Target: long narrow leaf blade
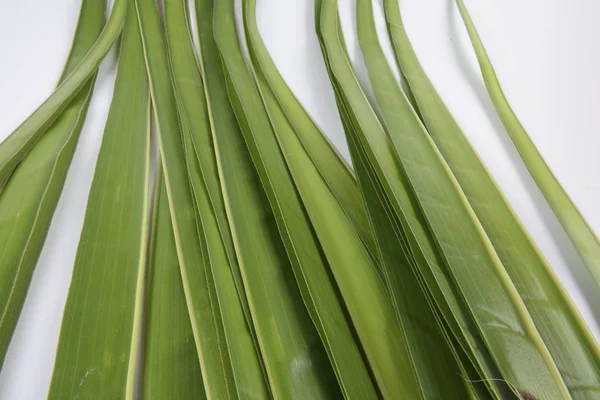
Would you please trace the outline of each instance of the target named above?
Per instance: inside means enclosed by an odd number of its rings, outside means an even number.
[[[190,181],[203,231],[203,242],[209,261],[210,273],[214,283],[216,295],[223,320],[223,325],[237,390],[240,397],[268,398],[268,387],[262,372],[262,366],[248,305],[221,194],[204,90],[189,27],[187,5],[186,1],[171,1],[165,5],[165,24],[174,83],[184,139],[184,146]]]
[[[410,44],[397,7],[387,4],[388,19],[395,22],[389,25],[400,65],[404,70],[414,93],[429,133],[448,164],[464,192],[502,262],[520,294],[530,314],[571,392],[575,394],[584,392],[597,393],[600,388],[600,350],[578,312],[541,253],[516,216],[506,199],[473,149],[425,74]],[[388,116],[386,123],[401,128],[401,121],[397,119],[399,104],[392,104],[403,96],[399,94],[384,96],[387,104],[380,104]],[[391,79],[381,85],[388,87]],[[380,75],[381,69],[374,73]]]
[[[143,373],[143,398],[148,400],[161,399],[207,399],[203,385],[199,360],[197,355],[180,272],[167,195],[162,176],[162,169],[158,168],[154,200],[152,237],[150,248],[147,299],[147,314],[144,333],[145,343]]]
[[[375,243],[362,198],[354,174],[345,161],[314,122],[293,93],[277,69],[260,35],[256,26],[255,18],[249,17],[247,21],[248,31],[248,40],[252,43],[253,51],[264,75],[265,82],[273,93],[303,146],[305,150],[332,192],[353,223],[372,256],[376,258]],[[245,8],[246,12],[254,11],[251,2]]]
[[[285,399],[298,397],[319,398],[338,397],[335,386],[335,379],[319,336],[303,303],[294,274],[277,229],[274,217],[251,159],[227,95],[225,74],[222,67],[220,54],[213,34],[214,22],[210,19],[217,4],[211,0],[196,0],[196,5],[201,53],[201,66],[205,81],[205,88],[209,106],[214,144],[225,204],[254,325],[273,397],[279,399]]]
[[[463,1],[457,0],[457,4],[476,53],[485,84],[491,99],[507,131],[530,173],[584,261],[595,280],[600,286],[600,241],[581,213],[558,181],[537,149],[508,102],[487,53],[465,6]]]
[[[0,183],[6,180],[12,173],[17,165],[30,150],[77,94],[92,77],[106,54],[121,32],[124,23],[128,0],[116,0],[109,19],[98,39],[82,59],[41,106],[36,109],[25,121],[0,144]]]
[[[44,243],[54,211],[57,205],[85,118],[96,77],[92,77],[47,131],[45,135],[22,161],[11,176],[5,187],[0,188],[0,369],[23,305],[33,272]],[[83,0],[82,6],[70,54],[64,70],[62,79],[71,72],[93,44],[103,27],[105,2]]]
[[[183,138],[178,116],[175,96],[172,86],[171,75],[163,29],[158,7],[154,0],[135,0],[136,12],[141,33],[154,113],[164,171],[165,181],[183,284],[207,396],[220,399],[235,398],[235,385],[222,324],[212,279],[208,272],[209,264],[208,255],[203,253],[201,239],[201,225],[197,218],[196,207],[191,189],[183,145]]]
[[[450,273],[467,302],[490,351],[506,378],[517,389],[541,398],[560,398],[569,396],[560,374],[533,323],[519,295],[455,179],[416,116],[407,100],[408,111],[400,110],[406,117],[405,121],[409,128],[402,132],[390,132],[401,167],[406,175],[425,216],[431,233]],[[357,133],[365,149],[374,152],[385,145],[385,133],[365,97],[340,46],[334,40],[337,34],[334,23],[337,15],[336,2],[326,0],[323,4],[321,19],[330,23],[322,25],[322,29],[330,29],[329,34],[323,33],[333,73],[345,92],[350,107],[354,110],[358,125]],[[378,172],[384,178],[392,164]],[[376,157],[371,162],[376,165]]]
[[[150,136],[150,106],[147,77],[139,73],[144,64],[141,42],[132,3],[121,45],[121,54],[112,103],[92,185],[63,319],[49,396],[50,399],[95,397],[110,398],[132,398],[141,322],[144,277],[148,244]]]
[[[458,369],[439,332],[432,314],[412,271],[398,259],[393,260],[391,267],[402,274],[403,286],[400,291],[403,295],[402,300],[392,303],[398,308],[396,317],[382,282],[377,277],[377,271],[351,221],[340,206],[308,155],[268,86],[260,68],[256,68],[257,79],[276,134],[292,176],[329,262],[364,349],[385,397],[395,398],[395,394],[390,389],[388,374],[405,376],[404,380],[410,380],[416,363],[427,370],[426,375],[433,378],[422,386],[442,387],[444,396],[466,397],[464,386],[458,376],[450,372]],[[258,30],[249,21],[254,21],[254,1],[249,1],[246,9],[247,35],[250,39],[250,54],[257,65],[260,57],[254,50],[254,44],[260,41]],[[344,368],[349,365],[340,361],[338,365],[338,377],[347,397],[364,398],[365,394],[360,394],[348,380],[357,380]],[[446,382],[456,381],[459,389],[443,386]],[[428,388],[422,388],[422,392],[428,392]],[[360,292],[360,298],[355,297]],[[386,336],[390,339],[382,340]]]

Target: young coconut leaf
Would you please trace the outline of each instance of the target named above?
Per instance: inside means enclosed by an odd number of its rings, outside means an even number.
[[[165,27],[176,97],[177,99],[190,182],[198,212],[198,217],[201,224],[203,252],[208,255],[207,275],[211,275],[223,323],[224,331],[239,398],[263,399],[269,397],[268,390],[262,368],[250,315],[230,232],[221,196],[214,152],[211,141],[210,128],[202,79],[199,70],[188,24],[187,3],[183,0],[165,3]],[[202,172],[200,161],[208,167]],[[208,182],[211,182],[212,194],[208,190]],[[219,210],[220,220],[216,216],[216,210]],[[201,150],[204,157],[199,156]]]
[[[162,169],[158,168],[155,191],[151,241],[149,249],[150,258],[149,263],[147,298],[147,314],[144,337],[145,337],[143,361],[143,398],[148,400],[159,399],[206,399],[199,362],[184,293],[171,221],[168,200],[165,186],[162,181]]]
[[[278,148],[277,137],[271,125],[256,87],[248,82],[249,71],[245,65],[238,41],[226,43],[224,38],[231,38],[235,25],[231,23],[233,14],[233,3],[229,3],[229,35],[225,35],[225,30],[216,33],[216,39],[221,51],[231,79],[229,94],[244,134],[245,139],[269,198],[290,257],[297,270],[296,277],[306,289],[304,300],[308,305],[340,380],[348,379],[342,372],[348,365],[352,365],[346,343],[354,343],[349,331],[346,336],[340,328],[344,317],[341,309],[336,310],[336,294],[333,288],[327,289],[328,278],[325,264],[320,267],[315,261],[320,257],[317,242],[309,240],[313,234],[294,186],[293,173],[288,172],[285,159]],[[313,222],[322,219],[330,206],[333,214],[329,218],[338,218],[330,224],[313,225],[319,239],[326,241],[322,245],[334,277],[377,381],[384,396],[395,397],[403,392],[403,384],[397,378],[398,374],[403,376],[411,374],[402,332],[396,324],[393,310],[374,268],[358,237],[326,187],[322,186],[320,190],[311,192],[309,181],[306,176],[301,176],[302,162],[310,162],[306,158],[299,163],[293,159],[296,177],[301,184]],[[343,250],[335,240],[336,235],[346,235],[356,253]],[[354,295],[358,282],[363,284],[361,295],[365,297],[360,299]],[[285,126],[286,120],[280,109],[277,118]],[[281,137],[294,137],[293,131],[289,131]],[[328,207],[318,207],[319,200],[327,203]],[[319,178],[317,170],[311,170],[313,177]],[[226,22],[219,19],[220,27],[226,26]],[[352,396],[345,387],[343,393]]]
[[[321,2],[315,4],[317,32],[334,89],[338,106],[351,148],[355,166],[371,218],[378,222],[373,223],[375,230],[386,238],[381,242],[400,247],[406,253],[404,257],[410,262],[420,282],[424,282],[424,288],[428,299],[433,299],[432,309],[441,315],[440,323],[444,326],[442,333],[450,330],[461,347],[454,350],[455,343],[449,337],[448,342],[455,353],[464,353],[466,357],[460,358],[461,362],[468,361],[472,363],[479,375],[487,379],[481,379],[498,398],[510,397],[510,391],[502,382],[501,376],[472,320],[470,313],[446,272],[428,233],[423,229],[425,225],[417,205],[412,203],[412,195],[406,191],[406,178],[396,174],[396,181],[402,183],[384,188],[360,143],[356,140],[354,132],[359,126],[347,105],[343,92],[339,89],[328,60],[323,38],[319,26]],[[379,162],[386,165],[389,172],[397,171],[397,165],[391,152],[391,144],[387,143],[387,138],[383,137],[384,146],[380,146]],[[397,215],[392,206],[393,201],[399,202],[400,211]],[[392,239],[389,230],[390,223],[397,242]],[[341,50],[347,55],[343,41],[340,41]],[[338,32],[340,39],[342,35],[338,24]],[[469,365],[463,365],[461,369],[468,369]],[[388,197],[387,193],[393,193]]]
[[[143,293],[143,281],[147,259],[149,215],[150,124],[150,102],[147,77],[139,72],[144,66],[141,42],[132,2],[121,44],[121,51],[113,98],[91,189],[63,319],[49,395],[50,399],[99,397],[132,399],[137,353],[140,334]]]
[[[402,132],[390,132],[398,159],[426,219],[431,233],[447,268],[469,307],[488,347],[506,380],[520,393],[527,393],[538,398],[570,398],[569,393],[527,310],[479,222],[452,174],[406,99],[407,109],[397,110],[405,115],[406,130]],[[370,106],[356,79],[340,44],[336,27],[337,9],[335,0],[325,0],[321,12],[321,24],[330,66],[358,123],[356,133],[365,150],[370,153],[371,162],[383,180],[391,172],[377,164],[377,152],[386,144],[382,139],[386,135]]]
[[[121,32],[124,23],[128,0],[115,0],[111,14],[99,37],[94,29],[81,31],[82,40],[96,40],[84,57],[80,54],[71,65],[66,66],[64,78],[52,94],[14,131],[0,144],[0,185],[5,182],[20,162],[73,99],[92,78],[102,60]],[[82,7],[94,9],[94,14],[100,14],[104,18],[104,10],[99,10],[97,1],[83,1]]]
[[[508,133],[530,173],[579,253],[595,280],[600,286],[600,241],[581,213],[561,185],[550,169],[517,117],[505,96],[496,74],[482,42],[462,0],[457,0],[457,4],[474,48],[488,93]]]
[[[217,168],[216,157],[212,140],[208,110],[204,93],[204,86],[196,54],[189,24],[189,13],[185,0],[170,1],[165,4],[165,28],[174,81],[180,100],[179,104],[180,118],[188,124],[193,144],[192,152],[196,154],[204,184],[210,197],[211,208],[216,217],[220,233],[243,309],[250,326],[251,320],[243,285],[224,205]]]
[[[384,274],[397,315],[403,325],[415,381],[418,386],[419,393],[410,395],[425,398],[435,397],[462,398],[467,397],[465,385],[459,374],[459,368],[453,359],[449,339],[446,343],[439,329],[446,330],[438,316],[439,311],[431,300],[423,285],[420,275],[411,269],[411,265],[414,261],[406,243],[406,237],[398,226],[398,221],[394,218],[389,204],[374,173],[367,160],[363,150],[353,133],[354,123],[342,93],[337,86],[329,66],[329,72],[333,82],[340,111],[347,135],[348,142],[363,195],[367,204],[372,225],[376,232],[383,265]],[[321,6],[319,1],[316,7],[317,20],[320,19]],[[325,44],[319,28],[319,34],[324,50]],[[340,40],[340,48],[345,55],[345,47]],[[326,51],[324,53],[327,65],[329,64]],[[335,30],[341,36],[338,25]],[[441,323],[437,327],[436,320]],[[407,387],[409,382],[405,379]]]
[[[0,261],[0,370],[25,299],[33,273],[41,251],[72,160],[91,97],[95,79],[95,74],[73,99],[32,150],[21,162],[11,176],[4,189],[0,188]],[[92,46],[100,33],[104,24],[105,1],[95,1],[83,0],[71,50],[61,78],[61,82],[72,71]]]
[[[253,18],[248,18],[248,40],[252,42],[253,51],[264,75],[265,82],[276,97],[281,108],[302,144],[305,150],[334,195],[355,226],[358,232],[374,259],[376,259],[376,253],[373,233],[368,220],[364,203],[353,172],[346,162],[302,106],[278,71],[261,38]],[[246,6],[246,12],[253,10],[255,7]]]
[[[378,280],[376,268],[359,236],[309,157],[266,82],[260,66],[268,56],[261,40],[255,20],[255,1],[249,0],[245,9],[245,19],[251,57],[256,67],[256,76],[278,140],[290,171],[330,265],[366,353],[385,397],[394,398],[390,382],[385,380],[388,373],[403,375],[406,382],[413,373],[414,363],[435,367],[428,370],[432,378],[429,383],[439,387],[446,397],[465,398],[466,394],[463,383],[458,376],[447,371],[458,371],[451,354],[439,332],[432,314],[412,271],[406,264],[402,265],[402,257],[393,261],[394,270],[400,271],[403,287],[393,293],[404,295],[402,299],[393,303],[397,310],[397,320],[382,283]],[[347,398],[366,398],[356,388],[356,378],[343,368],[347,366],[343,364],[339,366],[338,378]],[[381,356],[383,352],[391,354],[382,338],[385,329],[394,348],[403,348],[405,361],[396,357],[400,352],[395,352],[393,361],[384,366]],[[444,387],[445,382],[456,382],[459,389]],[[355,293],[362,293],[358,302]],[[254,50],[260,47],[262,54]]]
[[[516,216],[503,194],[493,180],[428,79],[418,61],[403,27],[397,6],[392,8],[388,1],[386,10],[390,24],[390,32],[393,38],[400,65],[405,72],[421,110],[428,131],[454,174],[516,287],[566,383],[571,393],[577,395],[587,392],[591,394],[600,392],[600,349],[579,314],[543,256]],[[371,70],[372,82],[380,84],[378,103],[390,131],[402,132],[407,129],[402,125],[399,110],[403,101],[388,65]],[[372,47],[365,46],[365,52],[372,51]],[[391,94],[392,86],[397,93]],[[365,57],[369,68],[369,57]]]
[[[172,87],[171,76],[162,23],[157,5],[154,0],[135,0],[136,9],[142,40],[151,95],[163,166],[166,187],[181,274],[205,388],[208,398],[227,399],[236,398],[236,387],[214,286],[210,270],[208,255],[203,252],[202,227],[198,219],[186,163],[182,133],[178,117],[175,95]]]
[[[335,398],[339,397],[334,375],[316,330],[302,301],[295,278],[275,223],[274,217],[238,126],[226,93],[226,80],[213,33],[213,22],[210,17],[216,4],[211,0],[196,0],[199,39],[202,56],[201,65],[210,113],[210,118],[219,174],[228,217],[254,325],[273,397],[279,399],[296,398]]]

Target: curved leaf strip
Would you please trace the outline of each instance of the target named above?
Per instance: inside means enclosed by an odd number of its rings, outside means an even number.
[[[273,398],[284,399],[297,397],[316,398],[338,398],[339,394],[334,375],[319,337],[302,301],[290,262],[287,256],[270,207],[239,128],[225,89],[228,82],[221,63],[221,58],[213,33],[222,17],[229,19],[229,4],[223,4],[228,15],[219,14],[221,4],[208,0],[197,0],[196,4],[201,52],[201,66],[205,80],[218,167],[228,216],[256,332]],[[213,25],[206,16],[214,14],[216,18]],[[232,26],[235,37],[235,27],[228,19],[227,30]]]
[[[363,192],[372,218],[378,218],[381,212],[380,221],[390,220],[397,239],[416,273],[426,286],[431,298],[435,303],[434,310],[438,310],[446,324],[480,375],[487,377],[483,381],[497,397],[510,396],[510,389],[502,384],[502,378],[494,363],[464,302],[447,273],[431,239],[417,204],[413,204],[414,196],[408,192],[409,187],[405,177],[400,174],[388,138],[382,137],[383,145],[379,147],[377,162],[372,165],[368,155],[358,141],[353,139],[350,143],[355,143],[355,167],[359,174]],[[321,30],[317,30],[323,51],[325,61],[336,95],[336,99],[345,129],[351,139],[355,135],[352,130],[360,128],[331,70]],[[383,169],[390,174],[395,172],[393,180],[380,179],[377,171],[373,167],[378,163],[388,166]],[[320,1],[316,5],[316,20],[320,19]],[[340,45],[344,54],[348,57],[342,40]],[[338,23],[339,36],[343,37]]]
[[[600,286],[600,241],[592,229],[563,188],[546,163],[517,117],[505,96],[496,74],[482,42],[462,0],[457,0],[457,4],[474,48],[488,93],[508,133],[530,173],[587,266],[595,280]]]
[[[66,64],[64,74],[68,74],[60,83],[53,93],[14,131],[0,144],[0,182],[2,182],[12,174],[15,168],[44,134],[65,108],[70,104],[73,99],[92,78],[102,60],[120,34],[124,23],[128,0],[116,0],[109,19],[99,37],[92,28],[89,32],[85,30],[78,34],[82,40],[96,40],[84,57],[79,56]],[[97,7],[106,3],[102,0],[100,5],[95,1],[85,0],[82,7],[94,7],[94,13],[99,17],[104,15],[104,8],[101,12]]]
[[[253,51],[264,75],[265,82],[273,93],[303,147],[343,209],[348,215],[372,256],[376,260],[376,252],[373,234],[368,219],[363,201],[353,172],[327,138],[302,106],[278,71],[260,35],[254,17],[247,19],[248,39],[252,44]],[[254,8],[249,4],[246,8],[246,12],[251,12]]]
[[[385,5],[390,31],[400,67],[404,70],[421,110],[427,129],[459,183],[519,293],[567,385],[573,394],[588,390],[591,394],[600,391],[600,350],[578,312],[545,259],[523,226],[436,91],[423,70],[410,43],[402,22],[398,6],[389,0]],[[389,104],[387,124],[397,124],[397,105]],[[401,97],[386,95],[387,102]]]
[[[189,23],[189,14],[185,0],[165,2],[165,30],[174,83],[179,99],[180,118],[188,125],[193,145],[192,152],[196,154],[200,169],[202,179],[210,198],[210,204],[212,211],[216,217],[221,238],[227,254],[227,260],[232,271],[239,298],[250,327],[252,325],[244,289],[227,218],[221,191],[216,161],[216,157],[212,140],[208,110],[204,93],[204,86],[192,38]]]
[[[18,320],[33,273],[44,243],[55,209],[57,205],[85,118],[91,97],[96,74],[72,100],[42,138],[24,158],[7,180],[4,189],[0,186],[0,369]],[[105,1],[92,1],[84,0],[81,9],[72,47],[63,73],[63,77],[73,70],[79,61],[88,51],[102,30],[104,19]]]
[[[406,107],[395,111],[404,115],[405,130],[389,132],[402,170],[405,174],[424,215],[437,248],[451,276],[474,317],[485,342],[506,380],[517,388],[540,398],[554,398],[569,397],[566,387],[525,306],[479,222],[452,174],[398,86]],[[323,4],[321,19],[325,44],[333,74],[345,93],[345,97],[356,118],[358,138],[369,155],[381,178],[391,179],[390,165],[384,168],[377,165],[377,154],[386,150],[386,134],[368,103],[339,44],[335,23],[337,12],[335,0],[326,0]]]

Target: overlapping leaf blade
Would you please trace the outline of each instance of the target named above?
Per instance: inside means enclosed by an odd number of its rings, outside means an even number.
[[[183,1],[171,1],[165,5],[165,17],[167,38],[175,91],[178,105],[189,176],[202,233],[200,239],[208,259],[207,272],[208,279],[214,287],[219,310],[223,320],[223,327],[237,391],[239,397],[262,399],[268,397],[268,390],[263,374],[246,298],[221,197],[213,147],[211,143],[210,128],[203,85],[194,50],[187,19],[187,4]],[[220,222],[216,215],[217,210],[221,218]],[[201,170],[201,165],[205,165],[205,171]],[[212,191],[208,191],[209,181]]]
[[[197,0],[196,5],[201,53],[201,65],[205,81],[218,168],[228,217],[255,329],[273,397],[283,399],[296,396],[303,398],[328,398],[338,396],[335,379],[322,344],[304,305],[270,207],[239,128],[225,89],[227,83],[220,56],[212,31],[219,22],[205,17],[213,15],[218,4],[210,0]]]
[[[436,246],[451,276],[473,315],[487,346],[507,381],[517,390],[542,398],[568,397],[568,392],[552,359],[515,288],[456,181],[407,101],[408,111],[397,110],[405,115],[406,130],[399,132],[390,132],[398,159],[425,217]],[[378,175],[389,184],[398,184],[389,178],[392,163],[383,168],[378,164],[382,158],[378,155],[385,150],[385,132],[367,102],[339,45],[333,40],[337,35],[335,25],[337,12],[335,1],[325,1],[323,5],[321,17],[323,30],[329,29],[329,34],[323,33],[331,67],[338,83],[346,93],[346,98],[357,122],[357,138],[371,155],[378,154],[372,160],[372,165],[378,168]],[[535,374],[535,379],[527,378],[527,374]]]
[[[408,78],[428,131],[457,179],[503,264],[514,283],[567,385],[574,396],[598,393],[600,382],[599,348],[579,314],[543,256],[520,222],[439,96],[424,72],[411,46],[401,20],[398,6],[389,0],[385,5],[390,30],[399,63]],[[398,104],[391,103],[402,97],[387,94],[379,104],[389,117],[387,122],[400,127],[399,122],[392,119],[398,115]],[[381,76],[381,69],[375,73]]]
[[[142,397],[149,400],[158,399],[206,399],[200,367],[191,326],[180,272],[167,195],[162,176],[162,169],[158,167],[154,199],[152,230],[152,237],[149,250],[149,258],[147,300],[147,313],[144,336],[143,375],[143,390]]]
[[[58,202],[86,115],[96,76],[94,75],[73,99],[47,131],[45,135],[22,161],[6,182],[6,186],[0,185],[0,361],[1,365],[21,311],[34,269],[43,246],[56,206]],[[61,81],[73,70],[88,51],[102,30],[104,19],[105,2],[83,0],[72,46]]]
[[[147,77],[138,71],[144,67],[142,47],[132,2],[121,46],[121,53],[114,94],[92,185],[63,319],[49,395],[50,399],[95,397],[132,399],[140,329],[143,294],[143,280],[145,272],[148,240],[150,145],[150,107]]]
[[[508,133],[532,176],[590,271],[596,281],[600,286],[600,241],[592,229],[558,181],[528,135],[506,98],[490,60],[465,6],[463,1],[457,0],[457,4],[466,27],[477,56],[485,84],[491,99]]]
[[[331,266],[342,295],[353,319],[367,356],[381,385],[384,396],[393,397],[386,375],[391,372],[405,376],[414,374],[410,367],[405,372],[400,372],[403,365],[395,353],[393,362],[385,365],[373,345],[374,339],[383,350],[386,343],[381,341],[381,331],[377,321],[387,321],[387,331],[397,339],[395,347],[407,347],[404,358],[422,358],[422,365],[432,365],[431,360],[435,359],[440,371],[453,369],[447,363],[454,364],[451,354],[447,353],[445,341],[439,335],[435,322],[413,273],[406,264],[402,265],[402,258],[393,260],[392,271],[405,272],[401,279],[405,285],[393,294],[403,296],[401,300],[393,303],[397,308],[398,322],[394,323],[394,312],[382,284],[377,279],[376,270],[351,223],[319,174],[276,100],[259,66],[270,62],[254,23],[254,2],[250,1],[246,7],[246,28],[250,44],[251,56],[256,66],[257,79],[276,134],[292,176]],[[361,395],[349,386],[345,394],[349,397]],[[360,302],[367,308],[357,307],[354,296],[361,292]],[[462,382],[456,375],[444,374],[461,386]],[[436,350],[426,356],[419,351],[432,348],[431,343]],[[339,374],[340,384],[344,385],[344,368]],[[368,318],[369,329],[365,329],[364,322]],[[444,395],[449,397],[451,390],[445,390]],[[348,271],[353,279],[348,279]],[[271,75],[277,73],[271,69]]]
[[[72,64],[66,66],[65,73],[69,71],[60,84],[44,103],[39,107],[14,131],[0,144],[0,186],[5,183],[16,167],[52,124],[61,114],[71,101],[94,75],[100,63],[121,32],[124,23],[128,0],[116,0],[108,21],[99,37],[94,31],[85,32],[86,36],[91,35],[92,40],[98,39],[83,58],[80,54],[77,60],[74,59]],[[94,7],[99,6],[96,1],[91,3],[96,3]]]
[[[399,318],[403,325],[408,349],[411,357],[408,361],[414,375],[411,380],[407,377],[403,382],[405,391],[413,385],[413,397],[417,396],[426,398],[439,396],[439,391],[443,391],[445,397],[464,398],[466,394],[464,385],[458,378],[458,369],[446,344],[435,324],[432,312],[427,307],[432,304],[423,297],[422,289],[409,265],[411,255],[408,249],[405,236],[399,231],[398,222],[394,217],[377,177],[370,165],[354,131],[357,122],[348,106],[343,91],[337,84],[328,58],[327,45],[322,32],[329,30],[331,20],[323,20],[321,13],[323,4],[319,1],[316,6],[316,14],[318,31],[325,58],[336,94],[336,98],[347,136],[349,146],[363,195],[367,204],[372,224],[377,234],[380,255],[384,264],[383,269],[392,300]],[[336,36],[338,48],[342,54],[347,55],[344,44]],[[335,25],[333,32],[341,36],[339,26]],[[447,374],[440,374],[443,370],[456,372]],[[334,6],[334,14],[328,14],[335,21],[336,15]],[[418,312],[413,302],[420,303]],[[431,363],[431,359],[436,359],[435,364]]]
[[[157,5],[153,0],[135,0],[136,10],[142,39],[156,125],[173,228],[185,295],[201,367],[205,389],[209,398],[227,399],[236,397],[236,388],[212,278],[209,271],[209,255],[202,252],[202,227],[198,219],[186,163],[182,132],[178,117],[176,100],[172,86],[170,69],[162,23]]]
[[[275,65],[258,34],[258,30],[256,28],[254,34],[250,33],[248,39],[253,42],[254,52],[258,57],[265,79],[302,144],[305,150],[334,195],[355,226],[366,246],[374,258],[376,253],[372,229],[370,227],[364,204],[353,172],[332,144],[307,113],[277,70]],[[250,2],[246,8],[246,12],[253,9]],[[247,23],[252,24],[254,19],[249,18]],[[257,37],[252,40],[253,35]]]

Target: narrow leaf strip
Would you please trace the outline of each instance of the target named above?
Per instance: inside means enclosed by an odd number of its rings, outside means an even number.
[[[539,152],[514,112],[505,96],[496,74],[482,42],[462,0],[456,0],[457,4],[474,48],[488,93],[508,133],[530,173],[587,266],[595,280],[600,286],[600,241],[581,213],[560,184]]]
[[[95,79],[95,75],[69,104],[48,130],[46,134],[23,160],[13,173],[4,189],[0,188],[0,369],[23,305],[33,272],[43,246],[55,208],[56,208],[86,115]],[[87,52],[101,31],[104,24],[105,1],[83,0],[71,51],[62,77],[73,70],[79,61]]]
[[[203,84],[191,38],[188,19],[187,4],[185,0],[165,3],[165,26],[174,84],[178,105],[190,181],[203,233],[201,240],[209,261],[207,272],[211,277],[223,322],[228,351],[230,357],[238,395],[242,398],[250,398],[263,399],[269,396],[265,378],[262,373],[262,368],[242,280],[221,195],[206,103]]]
[[[273,397],[277,399],[302,398],[318,399],[339,397],[334,377],[323,346],[301,298],[291,265],[278,232],[272,212],[246,146],[227,96],[225,76],[213,33],[214,26],[211,17],[216,3],[211,0],[196,0],[196,8],[201,56],[201,65],[210,113],[210,118],[219,174],[229,222],[253,322]]]
[[[523,226],[436,91],[423,70],[410,43],[400,17],[399,7],[386,3],[388,20],[393,21],[389,26],[400,65],[407,75],[428,131],[461,186],[475,213],[522,298],[539,332],[572,394],[584,392],[597,393],[600,389],[600,350],[578,312],[545,259]],[[380,101],[382,109],[386,109],[386,122],[390,129],[404,130],[398,111],[401,94],[391,95],[387,94]],[[382,84],[388,93],[390,79]],[[373,73],[380,77],[382,70],[378,70]]]
[[[454,177],[420,123],[410,104],[406,100],[407,109],[396,110],[406,116],[407,130],[400,132],[390,132],[402,169],[406,175],[426,219],[431,233],[447,267],[475,319],[487,346],[507,381],[519,390],[539,398],[569,398],[569,394],[555,365],[520,297]],[[322,7],[321,24],[325,45],[333,73],[356,119],[357,135],[382,180],[392,175],[389,171],[391,165],[384,169],[377,162],[377,154],[386,150],[385,133],[365,97],[341,48],[336,27],[337,11],[335,0],[325,0]]]
[[[439,332],[432,314],[412,271],[408,265],[399,265],[401,259],[393,259],[393,268],[403,275],[404,282],[401,292],[406,296],[393,304],[400,309],[396,318],[392,304],[388,299],[383,285],[377,278],[376,269],[358,235],[308,156],[270,90],[261,71],[257,68],[257,79],[276,134],[291,173],[330,265],[357,331],[366,354],[380,383],[384,397],[395,398],[386,374],[403,375],[403,381],[411,380],[415,363],[428,370],[423,374],[431,378],[427,383],[431,386],[442,388],[443,396],[450,398],[455,392],[460,399],[467,395],[461,380],[452,370],[459,371]],[[347,397],[366,398],[352,384],[360,384],[355,376],[344,369],[352,364],[337,362],[338,377]],[[259,40],[257,27],[247,23],[248,36],[252,44]],[[246,8],[247,22],[254,19],[254,2],[250,0]],[[461,389],[457,391],[443,385],[455,381]],[[256,55],[251,45],[251,57],[256,60]],[[387,336],[389,343],[382,339]]]
[[[372,225],[376,233],[378,248],[383,265],[382,269],[398,321],[402,327],[406,350],[409,357],[406,363],[411,375],[404,373],[403,386],[405,391],[412,390],[411,398],[432,398],[439,397],[460,399],[467,396],[466,387],[458,375],[459,369],[434,317],[430,301],[426,299],[422,286],[410,265],[411,260],[407,256],[406,239],[397,235],[393,216],[369,165],[363,150],[354,133],[355,128],[351,110],[347,106],[343,93],[334,81],[336,87],[336,95],[347,134],[347,139],[363,195],[367,204]],[[320,32],[325,34],[333,33],[341,35],[334,6],[334,13],[321,12],[328,4],[323,4],[316,12],[321,16]],[[345,48],[339,38],[339,49],[345,54]]]
[[[204,86],[191,34],[187,4],[184,0],[176,0],[165,3],[165,28],[174,83],[179,99],[180,118],[188,125],[193,146],[190,150],[196,154],[200,167],[201,176],[210,198],[210,206],[217,220],[219,231],[227,256],[244,313],[250,324],[249,311],[229,226],[227,220],[223,198],[221,192],[214,148],[210,131],[210,124],[206,99],[204,95]]]
[[[376,253],[373,235],[359,189],[354,174],[347,164],[302,106],[278,71],[261,37],[257,26],[255,17],[247,17],[247,35],[257,62],[264,75],[265,82],[276,98],[281,108],[310,158],[334,195],[355,226],[362,239],[374,258]],[[253,0],[246,8],[246,12],[254,12]]]
[[[197,217],[186,164],[182,133],[178,117],[176,100],[172,86],[170,70],[162,23],[157,5],[154,0],[135,0],[137,14],[143,45],[147,72],[150,82],[150,89],[164,172],[165,181],[183,284],[191,322],[203,376],[204,385],[208,398],[221,399],[236,398],[236,390],[220,314],[209,269],[208,255],[203,253],[201,224]]]
[[[143,391],[143,399],[151,400],[158,399],[206,399],[200,368],[185,298],[171,221],[167,195],[162,176],[162,169],[158,168],[155,191],[151,243],[149,247],[150,259],[147,286],[147,315],[145,327]]]
[[[394,233],[406,253],[405,257],[410,260],[416,274],[422,278],[430,294],[447,325],[480,375],[487,377],[483,381],[498,399],[510,394],[510,389],[504,385],[502,378],[483,341],[467,307],[447,273],[429,234],[417,203],[413,204],[414,198],[404,176],[400,174],[387,137],[381,137],[382,142],[378,149],[376,162],[372,164],[367,153],[356,138],[355,130],[361,128],[348,105],[343,93],[336,81],[329,62],[321,30],[317,29],[326,64],[333,86],[345,130],[348,134],[349,144],[353,146],[355,169],[357,169],[360,185],[372,219],[380,218],[375,227],[387,220],[392,221]],[[316,2],[315,17],[319,28],[321,2]],[[386,167],[382,170],[376,170],[372,167],[380,164]],[[343,40],[339,39],[342,50],[347,55]],[[383,174],[383,170],[391,175],[387,179]],[[338,24],[338,36],[343,37]]]
[[[113,99],[91,189],[63,319],[49,395],[50,399],[99,397],[132,399],[133,394],[136,359],[140,333],[143,292],[143,281],[147,258],[149,215],[150,107],[147,78],[138,71],[143,68],[142,46],[133,11],[127,22],[121,45],[121,52]]]
[[[68,74],[46,101],[39,107],[14,131],[0,144],[0,182],[8,178],[12,173],[14,169],[73,99],[93,76],[103,58],[110,49],[121,32],[124,23],[128,0],[115,0],[111,15],[99,37],[93,32],[89,38],[85,33],[83,40],[97,39],[94,44],[80,61],[76,63],[81,56],[66,65],[65,74]],[[104,1],[85,0],[82,7],[91,7],[88,3],[93,5],[95,15],[104,17],[104,10],[96,9],[100,4],[105,5]]]

